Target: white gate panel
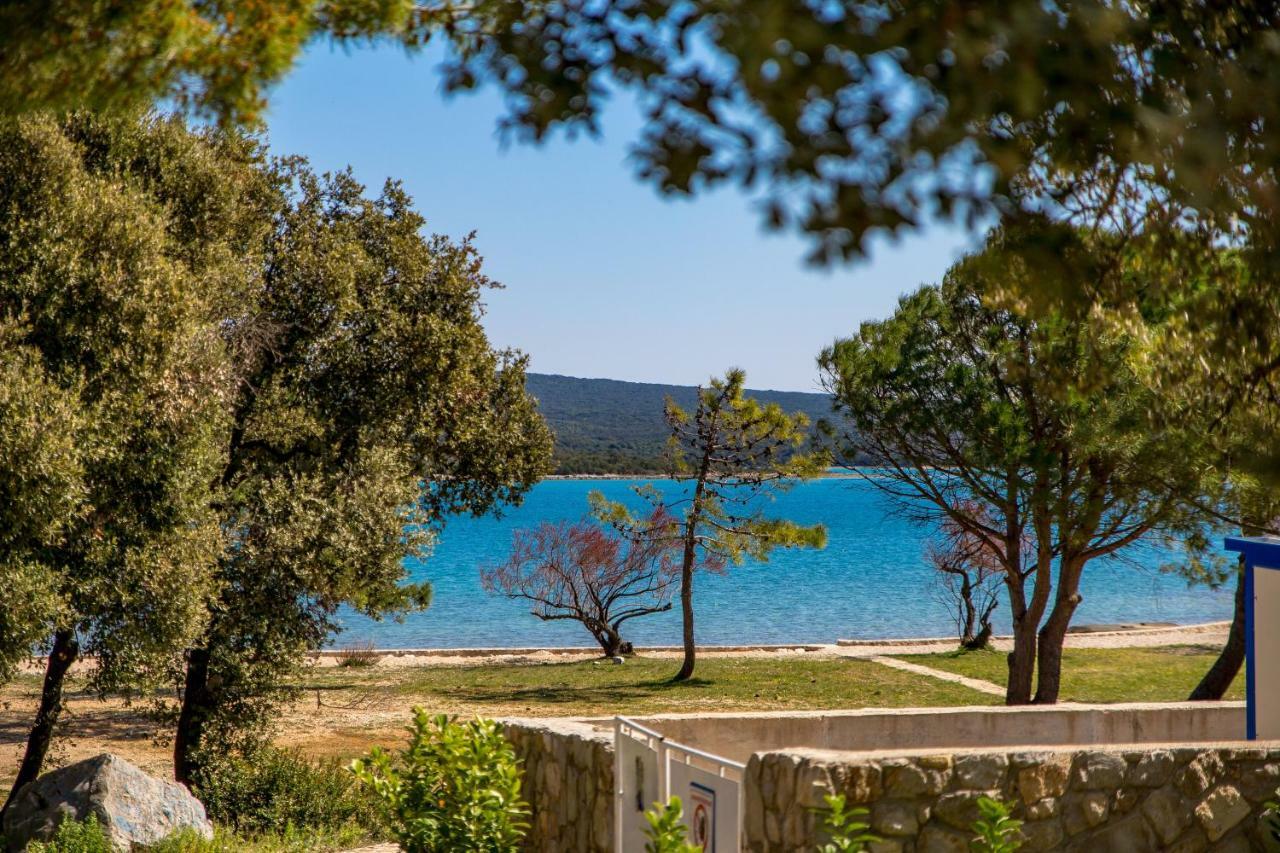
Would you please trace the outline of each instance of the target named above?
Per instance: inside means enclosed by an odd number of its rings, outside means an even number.
[[[641,853],[645,848],[646,812],[658,804],[665,804],[671,796],[679,796],[683,810],[683,822],[689,830],[689,841],[708,853],[739,853],[742,800],[741,786],[745,765],[666,739],[662,734],[618,716],[615,720],[615,850],[619,853]]]
[[[678,760],[677,749],[672,747],[668,765],[669,794],[680,797],[683,807],[685,824],[689,829],[689,841],[709,853],[738,853],[741,843],[739,838],[741,785],[741,770],[723,766],[713,770],[703,768],[696,757],[688,757],[689,763]]]
[[[615,723],[615,816],[616,850],[621,851],[643,851],[645,843],[644,829],[648,826],[644,813],[661,799],[661,780],[658,752],[663,737],[657,733],[619,718]]]

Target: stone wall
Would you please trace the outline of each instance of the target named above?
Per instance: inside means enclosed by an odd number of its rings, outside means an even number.
[[[1280,783],[1280,747],[1218,746],[1127,747],[1028,751],[957,751],[934,755],[900,752],[875,754],[796,750],[759,754],[749,760],[745,784],[744,848],[752,852],[810,849],[819,841],[813,808],[822,806],[825,793],[844,792],[848,800],[869,809],[873,831],[885,840],[873,849],[882,853],[944,853],[968,851],[979,796],[996,796],[1014,805],[1014,816],[1024,821],[1025,851],[1177,851],[1185,853],[1266,849],[1259,816]]]
[[[1050,706],[991,706],[919,709],[863,709],[838,711],[670,714],[635,718],[636,722],[680,742],[744,763],[755,753],[800,747],[849,752],[867,752],[908,748],[917,751],[944,751],[970,749],[1087,747],[1117,744],[1166,743],[1196,744],[1242,740],[1246,731],[1244,702],[1189,702],[1185,703],[1131,703],[1108,705],[1067,704]]]
[[[531,810],[530,825],[523,849],[540,853],[563,853],[568,850],[583,853],[612,853],[614,815],[613,806],[614,758],[611,732],[597,730],[588,724],[566,720],[529,719],[502,721],[505,737],[513,746],[524,770],[523,795]]]

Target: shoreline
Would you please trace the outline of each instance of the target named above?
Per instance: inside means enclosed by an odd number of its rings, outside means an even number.
[[[466,666],[492,664],[537,664],[590,660],[605,661],[598,646],[585,646],[433,648],[383,648],[366,650],[378,657],[380,666]],[[957,649],[960,643],[956,637],[928,637],[855,640],[838,639],[829,643],[698,645],[699,654],[711,657],[868,657],[884,655],[944,652]],[[1081,625],[1067,635],[1066,647],[1088,648],[1151,647],[1225,643],[1231,622],[1226,620],[1182,625],[1140,623],[1100,626]],[[640,656],[658,658],[675,658],[684,654],[681,646],[636,646],[635,653]],[[334,648],[311,653],[308,658],[318,667],[337,666],[345,650]],[[997,651],[1006,651],[1010,645],[1009,635],[994,636],[992,646]]]
[[[358,652],[378,657],[377,666],[406,667],[509,665],[530,665],[589,661],[606,662],[598,646],[467,647],[457,648],[360,648]],[[959,649],[957,637],[925,637],[921,638],[838,639],[825,643],[698,645],[698,654],[713,658],[783,658],[842,657],[855,658],[948,652]],[[1225,644],[1231,621],[1214,621],[1188,624],[1144,623],[1099,626],[1079,625],[1067,634],[1067,648],[1125,648]],[[336,667],[347,650],[337,646],[309,653],[305,656],[315,667]],[[636,656],[675,660],[683,655],[682,645],[636,646]],[[46,657],[34,656],[18,668],[26,675],[39,675],[45,669]],[[1008,651],[1011,646],[1009,635],[993,636],[992,648],[995,652]],[[75,671],[89,665],[89,658],[81,658],[72,666]]]
[[[658,471],[646,473],[607,473],[575,474],[551,474],[543,476],[539,481],[566,481],[581,480],[585,481],[606,480],[671,479],[671,471]],[[812,479],[847,479],[864,478],[868,475],[851,471],[829,471],[817,475]]]

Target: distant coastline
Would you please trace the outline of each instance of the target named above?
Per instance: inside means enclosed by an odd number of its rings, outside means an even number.
[[[652,478],[669,478],[670,472],[666,471],[651,471],[653,472],[629,473],[592,473],[552,474],[544,476],[542,480],[628,480]],[[829,471],[818,476],[819,479],[842,479],[863,477],[867,475],[851,471]]]

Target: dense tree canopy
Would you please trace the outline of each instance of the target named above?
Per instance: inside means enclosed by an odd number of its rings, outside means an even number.
[[[765,190],[773,217],[815,234],[820,258],[856,254],[867,229],[915,225],[936,214],[1006,214],[1072,201],[1082,177],[1102,169],[1157,189],[1147,200],[1193,212],[1198,223],[1272,245],[1276,143],[1280,7],[1265,0],[1210,4],[1076,0],[1069,2],[778,3],[773,0],[722,0],[531,3],[512,0],[422,4],[401,0],[294,0],[288,3],[185,4],[149,0],[135,3],[9,3],[0,14],[0,112],[71,106],[113,107],[142,98],[172,100],[234,120],[256,116],[263,88],[286,72],[309,39],[389,37],[413,46],[438,33],[453,47],[446,78],[455,90],[493,81],[509,94],[510,122],[537,138],[558,126],[595,128],[601,108],[617,85],[636,90],[651,119],[638,144],[642,172],[668,190],[682,193],[730,180]]]
[[[60,713],[64,673],[80,655],[92,659],[91,684],[100,692],[124,690],[173,675],[174,653],[200,632],[222,535],[208,497],[225,441],[226,358],[208,319],[210,284],[234,271],[236,217],[219,220],[235,186],[216,186],[212,152],[173,123],[133,124],[116,138],[118,126],[81,117],[60,124],[43,116],[0,123],[0,370],[5,378],[0,395],[0,489],[4,490],[0,596],[0,676],[12,676],[14,663],[38,647],[50,653],[44,689],[17,784],[38,774]],[[118,159],[99,156],[115,139],[121,142]],[[172,209],[167,202],[179,191],[190,204]],[[199,226],[209,216],[220,224]]]
[[[278,697],[283,675],[333,634],[341,605],[378,618],[427,605],[429,586],[406,583],[405,559],[425,557],[449,515],[483,514],[519,499],[549,466],[550,437],[523,385],[524,358],[491,348],[480,323],[483,292],[490,286],[473,245],[421,234],[426,223],[396,183],[372,198],[347,174],[319,178],[300,163],[285,163],[273,172],[276,195],[259,267],[217,322],[234,357],[232,421],[223,469],[218,478],[218,512],[231,543],[219,562],[220,591],[206,636],[190,652],[175,754],[180,779],[193,777],[203,744],[219,752],[243,736],[260,734]]]
[[[196,3],[183,0],[131,0],[127,3],[86,0],[52,3],[26,0],[0,5],[0,113],[71,109],[128,110],[159,101],[231,122],[256,121],[263,106],[263,91],[289,70],[308,41],[325,35],[343,41],[389,37],[411,46],[421,41],[420,28],[431,16],[410,0],[287,0],[280,2],[232,0],[216,3]]]
[[[429,586],[406,583],[405,558],[425,556],[450,515],[489,513],[520,499],[549,465],[550,437],[524,385],[524,358],[491,348],[479,323],[488,281],[471,243],[424,236],[425,221],[394,182],[373,198],[347,174],[319,177],[299,160],[270,161],[259,143],[235,131],[189,131],[180,120],[76,115],[61,121],[42,116],[3,120],[0,159],[0,372],[0,486],[5,524],[0,539],[0,677],[8,676],[36,644],[51,650],[45,693],[23,773],[38,771],[60,707],[62,678],[79,653],[93,656],[93,684],[103,693],[186,672],[176,757],[188,777],[206,738],[224,748],[259,732],[290,668],[331,636],[343,605],[377,618],[427,604]]]

